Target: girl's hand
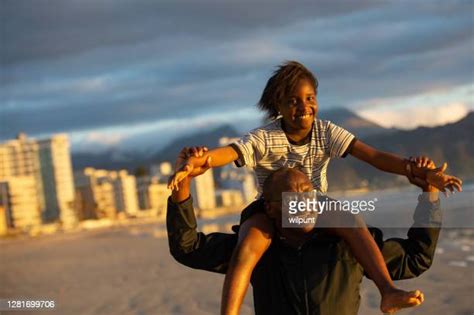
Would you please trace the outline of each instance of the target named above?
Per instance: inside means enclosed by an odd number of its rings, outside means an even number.
[[[441,167],[434,169],[428,171],[426,175],[426,181],[430,184],[436,187],[442,191],[446,194],[447,192],[446,188],[453,193],[456,190],[460,192],[462,191],[462,181],[458,178],[454,176],[448,175],[444,173],[447,167],[447,163],[443,163]]]
[[[430,170],[426,174],[426,182],[431,185],[439,189],[447,196],[447,189],[452,192],[455,190],[462,191],[462,181],[457,177],[445,174],[444,173],[447,167],[447,163],[444,163],[441,167],[437,168],[434,162],[429,158],[425,156],[420,156],[418,157],[410,157],[409,159],[412,164],[416,167],[421,168],[426,168]]]
[[[192,170],[192,166],[188,164],[186,164],[172,175],[169,179],[168,182],[168,189],[175,190],[179,190],[179,183],[185,179],[190,174]]]
[[[203,157],[206,152],[208,151],[207,147],[184,147],[178,155],[175,165],[176,172],[169,178],[168,183],[168,188],[174,190],[179,190],[179,183],[189,176],[192,177],[198,176],[202,174],[208,170],[211,166],[211,158],[210,156],[206,159],[202,165],[194,165],[190,160],[191,157],[197,157],[195,158]]]

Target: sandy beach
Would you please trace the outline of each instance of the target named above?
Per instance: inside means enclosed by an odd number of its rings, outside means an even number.
[[[0,262],[0,297],[5,298],[29,298],[54,300],[57,306],[56,311],[35,311],[34,314],[135,314],[139,315],[158,314],[218,314],[223,276],[190,269],[175,262],[168,252],[167,239],[163,238],[164,226],[160,224],[142,225],[76,233],[52,235],[33,239],[1,241]],[[472,315],[474,311],[472,300],[474,289],[474,235],[472,230],[443,230],[434,263],[431,269],[417,279],[399,282],[400,286],[408,289],[419,288],[425,292],[426,300],[422,306],[399,314],[441,314]],[[364,281],[361,292],[362,302],[359,314],[379,314],[378,309],[379,298],[374,286],[370,281]],[[251,291],[249,291],[241,314],[253,314]],[[32,314],[24,311],[13,311],[0,314]]]
[[[91,314],[100,315],[133,314],[137,315],[166,314],[219,314],[221,290],[224,279],[222,275],[191,269],[176,263],[169,253],[165,223],[136,220],[120,225],[105,226],[89,230],[21,238],[0,240],[0,298],[25,298],[37,300],[54,300],[57,307],[54,311],[49,310],[35,311],[34,314]],[[405,310],[399,314],[474,315],[472,300],[474,293],[474,228],[451,228],[460,219],[472,225],[472,187],[467,187],[466,192],[451,199],[442,198],[444,227],[441,233],[432,268],[416,279],[397,282],[402,289],[421,289],[425,294],[425,304],[413,309]],[[412,220],[413,210],[416,204],[416,195],[409,195],[418,191],[402,189],[398,191],[377,192],[377,196],[386,203],[380,208],[379,218],[395,214],[403,219],[398,228],[383,229],[385,237],[405,237]],[[361,289],[361,306],[358,314],[369,315],[380,314],[379,309],[380,298],[375,286],[370,280],[364,279]],[[238,221],[239,214],[229,214],[215,218],[198,219],[198,228],[205,233],[220,231],[231,233],[230,227]],[[250,288],[242,308],[242,314],[253,314],[252,292]],[[1,312],[1,314],[32,314],[24,311]],[[377,228],[388,221],[381,220]],[[365,199],[371,195],[364,194]]]

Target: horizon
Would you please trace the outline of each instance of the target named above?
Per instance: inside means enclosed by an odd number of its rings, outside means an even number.
[[[71,150],[71,154],[100,154],[117,151],[124,153],[131,153],[131,151],[136,152],[136,148],[131,148],[121,147],[120,145],[114,146],[103,145],[105,147],[94,150],[84,150],[82,151],[78,148],[74,146],[74,139],[71,139],[71,135],[66,132],[60,132],[51,134],[32,136],[20,130],[19,133],[13,138],[1,140],[0,143],[4,143],[10,140],[17,139],[20,134],[26,135],[27,138],[38,140],[44,140],[60,134],[65,134],[70,138]],[[420,125],[410,128],[385,127],[380,125],[375,121],[369,118],[366,118],[347,108],[342,107],[338,107],[320,111],[318,114],[323,113],[336,112],[342,110],[344,110],[356,115],[360,118],[381,128],[386,129],[391,129],[394,131],[412,131],[421,128],[431,128],[442,127],[450,124],[454,124],[464,119],[470,114],[474,113],[474,110],[470,110],[463,116],[453,121],[448,121],[442,124],[428,126],[424,125]],[[238,128],[236,124],[225,122],[199,131],[198,133],[212,133],[224,127],[229,127],[237,133],[242,134],[247,131],[240,128]],[[191,137],[194,133],[188,132],[167,140],[167,142],[163,142],[161,145],[157,146],[155,151],[151,152],[142,151],[141,154],[150,155],[157,153],[175,140]]]

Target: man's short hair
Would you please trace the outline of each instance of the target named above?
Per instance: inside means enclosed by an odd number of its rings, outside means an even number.
[[[277,201],[281,199],[281,192],[287,191],[291,189],[289,178],[292,173],[296,171],[304,174],[302,171],[297,168],[281,167],[268,175],[264,181],[262,188],[262,193],[264,200],[269,201]]]

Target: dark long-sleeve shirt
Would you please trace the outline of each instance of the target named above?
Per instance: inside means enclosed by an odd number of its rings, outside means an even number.
[[[253,271],[251,281],[253,287],[255,314],[289,314],[352,315],[357,314],[360,303],[359,287],[365,272],[353,256],[348,246],[342,239],[327,233],[322,229],[316,230],[311,239],[299,248],[294,248],[278,237],[274,237],[272,243]],[[225,274],[238,238],[237,234],[215,233],[205,234],[197,231],[197,225],[191,197],[178,205],[168,199],[167,223],[170,252],[177,261],[189,267]],[[389,272],[393,280],[407,279],[417,277],[431,266],[441,225],[441,219],[439,202],[430,202],[421,194],[413,217],[415,222],[408,231],[406,239],[398,238],[383,239],[382,231],[375,228],[368,228],[380,248],[387,264]]]

